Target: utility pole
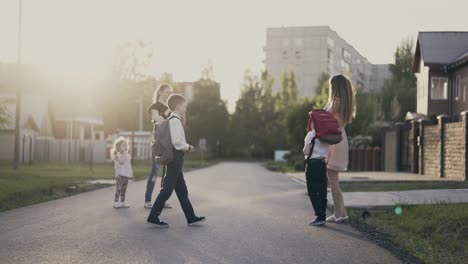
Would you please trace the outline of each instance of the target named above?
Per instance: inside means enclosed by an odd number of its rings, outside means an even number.
[[[21,95],[21,60],[22,38],[22,0],[19,0],[18,23],[18,29],[17,52],[17,76],[16,99],[16,105],[15,126],[15,130],[14,153],[14,158],[13,167],[16,171],[19,165],[20,139],[20,127]]]

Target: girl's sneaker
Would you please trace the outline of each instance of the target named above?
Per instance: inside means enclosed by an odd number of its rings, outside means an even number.
[[[113,208],[117,208],[115,209],[120,208],[122,207],[122,203],[118,202],[114,202]]]
[[[340,217],[336,219],[336,222],[341,223],[345,223],[349,221],[349,217],[347,216],[343,217]]]
[[[131,205],[125,202],[122,202],[121,205],[122,208],[129,208],[130,206]]]
[[[147,202],[144,204],[144,208],[148,209],[152,209],[152,205],[153,206],[151,202]]]

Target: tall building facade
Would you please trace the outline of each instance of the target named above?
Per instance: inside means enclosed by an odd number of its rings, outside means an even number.
[[[267,36],[265,50],[266,55],[265,62],[266,69],[275,80],[273,88],[277,92],[281,86],[281,78],[284,73],[291,70],[295,73],[299,97],[306,97],[315,96],[320,76],[324,73],[331,75],[340,74],[347,74],[351,75],[353,84],[367,91],[375,91],[381,89],[385,80],[391,76],[387,64],[376,65],[372,64],[353,47],[328,26],[312,26],[308,27],[293,27],[271,28],[267,29]]]

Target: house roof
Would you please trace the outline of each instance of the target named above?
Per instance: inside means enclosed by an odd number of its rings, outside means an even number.
[[[468,32],[464,31],[447,31],[443,32],[419,32],[413,63],[413,72],[418,72],[421,59],[426,66],[446,67],[450,64],[454,63],[465,54],[468,52]]]
[[[450,70],[466,64],[468,64],[468,51],[462,55],[458,57],[451,63],[446,66],[446,68]]]
[[[419,46],[421,53],[423,59],[425,63],[430,64],[447,64],[453,62],[459,55],[464,53],[468,51],[468,32],[463,32],[421,32],[419,33],[417,46]]]

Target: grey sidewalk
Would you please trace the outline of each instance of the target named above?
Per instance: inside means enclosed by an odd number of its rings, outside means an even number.
[[[343,193],[346,207],[368,208],[383,207],[388,207],[400,204],[430,204],[443,202],[454,203],[468,203],[468,189],[441,189],[437,190],[423,190],[401,191],[375,192],[349,192]],[[340,181],[415,181],[440,180],[440,178],[433,178],[415,174],[401,173],[369,172],[354,172],[352,173],[344,173],[340,174]],[[287,173],[287,175],[296,181],[305,184],[305,178],[303,173]],[[333,200],[329,192],[328,197],[329,205],[333,205]]]

